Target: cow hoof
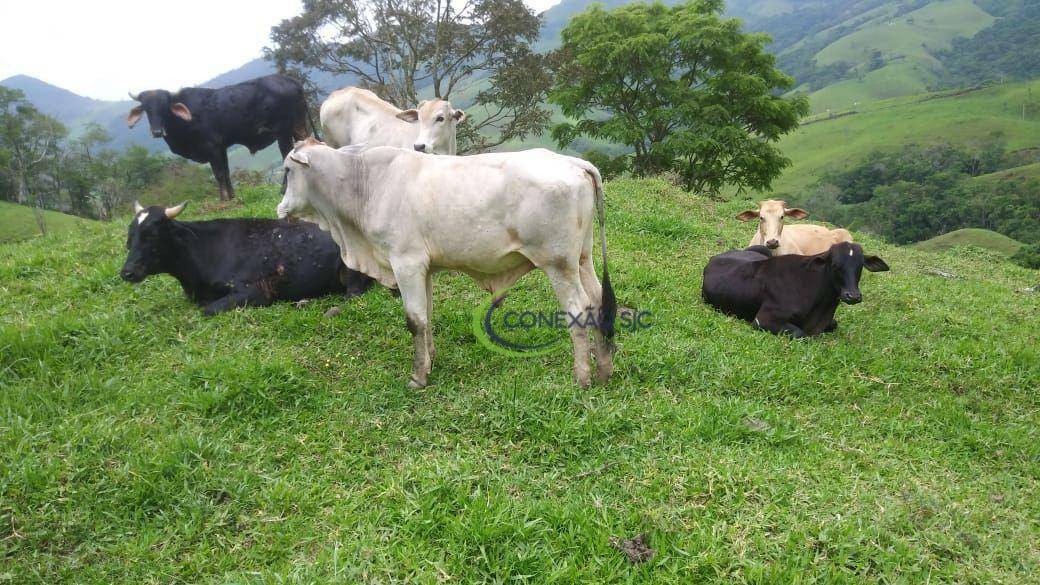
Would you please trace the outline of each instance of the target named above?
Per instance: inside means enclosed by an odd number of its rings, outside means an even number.
[[[612,374],[613,368],[597,368],[596,379],[598,383],[603,385],[607,385]]]
[[[409,381],[407,385],[409,389],[419,389],[423,388],[427,385],[425,382],[421,382],[417,380],[413,377]]]

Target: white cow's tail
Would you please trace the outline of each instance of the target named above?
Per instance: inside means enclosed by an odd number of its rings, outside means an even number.
[[[579,164],[589,175],[593,182],[595,194],[595,202],[599,227],[603,270],[601,312],[597,320],[598,326],[606,339],[612,342],[614,336],[617,311],[616,297],[610,281],[608,266],[605,226],[605,201],[602,178],[598,169],[592,164],[582,159],[575,159]]]

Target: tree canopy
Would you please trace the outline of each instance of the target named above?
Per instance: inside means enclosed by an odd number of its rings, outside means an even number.
[[[468,119],[459,129],[460,152],[485,150],[509,140],[543,132],[549,125],[549,112],[542,104],[551,79],[544,56],[533,52],[529,45],[538,40],[540,20],[521,0],[469,0],[463,3],[450,0],[304,0],[302,14],[282,22],[271,31],[273,45],[266,53],[282,69],[303,78],[303,70],[308,68],[335,74],[347,74],[400,108],[413,107],[424,95],[449,100],[467,109]]]
[[[794,80],[775,68],[775,58],[765,51],[768,36],[743,33],[739,20],[721,18],[722,0],[693,0],[676,6],[633,4],[609,11],[596,6],[574,17],[563,32],[556,79],[549,95],[550,102],[559,105],[565,115],[578,121],[556,125],[551,132],[561,148],[583,136],[619,143],[633,149],[632,168],[638,175],[674,170],[689,189],[713,193],[730,183],[741,188],[766,189],[789,162],[774,145],[779,138],[797,127],[799,119],[809,111],[805,97],[785,98],[780,93],[793,87]]]

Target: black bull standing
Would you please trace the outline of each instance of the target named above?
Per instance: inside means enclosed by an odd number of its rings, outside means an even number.
[[[303,88],[299,82],[280,75],[270,75],[218,89],[198,88],[184,88],[175,93],[164,90],[149,90],[130,97],[141,103],[130,111],[127,121],[129,127],[136,125],[142,116],[147,116],[152,136],[164,139],[173,153],[197,162],[210,164],[219,187],[221,200],[231,199],[234,195],[228,164],[227,149],[236,144],[246,146],[253,154],[277,141],[283,158],[291,151],[294,141],[308,136],[308,111]]]

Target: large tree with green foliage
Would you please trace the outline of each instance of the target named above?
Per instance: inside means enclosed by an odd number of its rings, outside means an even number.
[[[563,148],[582,135],[618,143],[633,149],[632,168],[638,175],[674,170],[689,189],[713,193],[730,183],[741,188],[766,189],[789,162],[774,145],[777,139],[797,127],[799,119],[809,111],[805,97],[786,98],[778,94],[792,87],[795,81],[775,68],[775,58],[764,50],[768,36],[743,33],[739,20],[722,18],[723,0],[693,0],[676,6],[634,4],[607,11],[595,6],[575,17],[563,31],[556,78],[549,101],[560,106],[568,117],[579,120],[554,126],[553,137]]]
[[[540,19],[520,0],[304,0],[302,13],[277,25],[272,31],[273,46],[266,53],[281,69],[303,79],[306,68],[355,77],[358,84],[369,88],[398,107],[410,108],[426,95],[453,101],[468,108],[466,121],[459,129],[460,152],[485,150],[511,140],[543,132],[549,125],[549,112],[542,104],[552,79],[543,55],[532,52],[529,45],[538,40]]]

